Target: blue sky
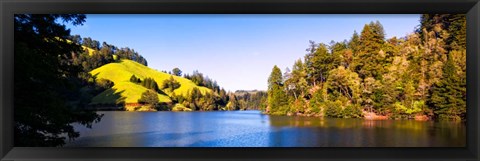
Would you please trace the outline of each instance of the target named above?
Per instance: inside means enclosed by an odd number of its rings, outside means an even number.
[[[230,91],[241,90],[266,90],[268,77],[274,65],[279,66],[283,73],[287,67],[291,68],[295,60],[301,58],[305,55],[309,40],[329,44],[330,40],[338,41],[349,40],[355,30],[360,33],[364,25],[372,21],[378,20],[384,27],[387,39],[394,36],[401,37],[413,32],[418,25],[420,15],[414,14],[392,15],[327,15],[323,14],[315,15],[217,15],[210,14],[200,15],[175,15],[171,14],[161,15],[93,15],[89,14],[83,26],[68,26],[71,30],[71,34],[78,34],[84,37],[90,37],[101,42],[105,41],[118,47],[131,47],[147,59],[149,67],[159,70],[165,70],[169,71],[175,67],[180,68],[185,73],[192,73],[195,69],[217,81],[220,86]]]

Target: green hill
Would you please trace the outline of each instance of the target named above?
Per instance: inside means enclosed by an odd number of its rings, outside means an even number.
[[[160,87],[164,80],[168,80],[171,76],[182,85],[173,92],[177,95],[181,95],[186,96],[189,91],[196,87],[200,89],[201,93],[212,92],[211,90],[205,87],[198,86],[192,81],[182,77],[175,76],[155,70],[131,60],[124,59],[117,62],[107,64],[93,70],[90,73],[100,79],[106,79],[115,83],[111,90],[106,90],[93,98],[91,104],[112,104],[121,102],[130,103],[137,103],[142,93],[146,91],[147,89],[141,85],[130,82],[130,77],[134,75],[142,80],[148,77],[153,78],[157,83],[159,87]],[[167,103],[173,102],[170,98],[171,93],[163,92],[168,94],[158,94],[160,102]]]

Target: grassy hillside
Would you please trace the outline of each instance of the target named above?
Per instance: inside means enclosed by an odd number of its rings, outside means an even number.
[[[134,61],[124,59],[119,62],[107,64],[96,69],[91,71],[90,73],[97,76],[97,79],[107,79],[111,81],[115,84],[112,89],[105,91],[93,98],[92,104],[105,103],[112,103],[119,102],[123,100],[127,103],[136,103],[140,97],[142,93],[148,89],[140,85],[130,82],[130,77],[134,75],[142,80],[148,77],[153,78],[157,83],[159,88],[165,79],[166,80],[172,76],[172,75],[155,70]],[[175,80],[181,84],[180,88],[176,89],[174,92],[178,95],[182,95],[186,96],[187,93],[195,87],[199,88],[202,94],[205,94],[205,92],[211,92],[211,90],[205,87],[200,87],[195,84],[191,81],[183,77],[173,76]],[[160,102],[172,102],[169,96],[161,94],[158,94]]]
[[[95,49],[90,48],[85,46],[82,46],[82,49],[88,52],[89,56],[91,56],[95,50]]]
[[[91,56],[95,50],[96,49],[93,49],[89,47],[83,46],[82,44],[81,48],[82,46],[82,49],[88,52],[89,56]],[[68,39],[65,40],[69,43],[72,43],[72,41]],[[58,41],[59,40],[61,39],[57,37]]]

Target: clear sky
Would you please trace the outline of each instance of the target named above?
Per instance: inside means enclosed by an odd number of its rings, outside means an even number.
[[[378,20],[384,27],[387,39],[394,36],[401,37],[413,32],[419,24],[420,15],[415,14],[391,15],[330,15],[326,14],[310,15],[225,15],[206,14],[202,15],[176,15],[172,14],[156,15],[93,15],[89,14],[83,26],[68,26],[71,30],[71,34],[77,34],[120,47],[127,47],[132,48],[147,59],[149,67],[159,70],[170,70],[176,67],[180,68],[184,73],[192,73],[195,69],[217,81],[219,85],[229,91],[242,90],[266,90],[268,77],[274,65],[279,66],[283,73],[287,67],[291,68],[295,60],[301,58],[305,55],[309,40],[329,44],[330,40],[338,41],[349,40],[355,30],[360,34],[364,25],[372,21]]]

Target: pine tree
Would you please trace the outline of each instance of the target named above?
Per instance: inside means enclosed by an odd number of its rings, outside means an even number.
[[[364,79],[368,77],[373,77],[377,79],[381,79],[381,77],[384,72],[384,68],[382,65],[385,59],[385,52],[381,50],[385,42],[384,39],[384,33],[383,28],[379,22],[375,23],[371,22],[369,25],[365,25],[360,36],[359,42],[360,46],[355,56],[352,64],[353,66],[353,70],[358,73],[361,78]]]
[[[357,53],[359,49],[360,45],[360,38],[357,32],[355,30],[349,42],[348,43],[348,49],[349,47],[352,51],[352,53]],[[354,54],[353,56],[355,56]]]
[[[273,68],[268,81],[269,88],[268,89],[268,107],[267,112],[268,112],[276,114],[284,114],[287,112],[288,104],[287,96],[285,92],[283,87],[282,74],[280,69],[275,65]]]
[[[283,85],[283,81],[282,81],[283,79],[282,74],[280,69],[275,65],[273,68],[268,80],[268,86],[269,90],[274,89],[272,88],[276,85]]]
[[[452,50],[466,49],[466,14],[421,14],[421,22],[420,26],[416,31],[422,35],[426,32],[431,32],[431,31],[435,32],[435,38],[440,38],[441,37],[445,39],[446,45],[444,48],[449,51]],[[443,36],[444,32],[448,33],[448,36]],[[426,39],[421,39],[424,40]]]
[[[461,117],[464,116],[466,111],[466,88],[465,84],[458,75],[456,71],[457,71],[454,61],[450,53],[447,61],[443,69],[443,78],[439,82],[435,83],[431,90],[431,94],[430,103],[434,109],[434,112],[437,117],[441,119],[465,119]]]
[[[449,34],[450,34],[448,40],[447,38],[446,42],[448,45],[447,50],[457,50],[466,49],[466,15],[464,14],[450,14],[448,21],[450,23],[447,29]]]

